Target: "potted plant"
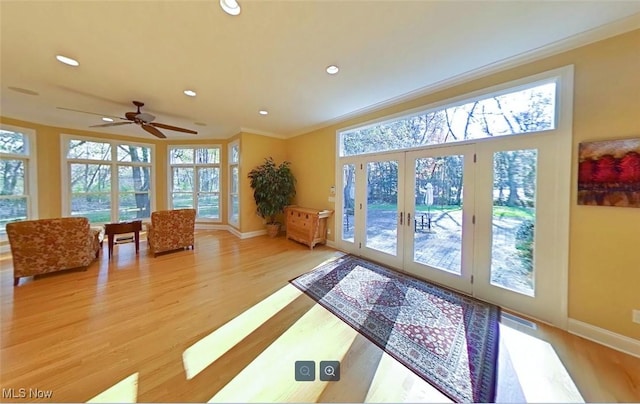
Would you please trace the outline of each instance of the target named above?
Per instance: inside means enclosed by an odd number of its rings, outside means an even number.
[[[285,207],[290,204],[291,200],[296,195],[295,186],[295,179],[290,169],[290,162],[286,161],[277,166],[272,157],[265,159],[264,163],[256,167],[249,172],[250,185],[253,190],[258,214],[263,218],[267,220],[267,232],[270,237],[274,237],[278,234],[280,227],[280,223],[276,222],[276,215],[282,213]]]

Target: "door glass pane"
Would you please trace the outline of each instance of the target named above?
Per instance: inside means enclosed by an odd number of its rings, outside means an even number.
[[[199,192],[219,192],[219,168],[198,168]]]
[[[172,190],[175,192],[179,192],[194,191],[194,169],[191,167],[173,167],[172,184]]]
[[[366,247],[396,256],[397,254],[398,208],[397,204],[398,196],[398,161],[379,161],[367,163],[367,201],[366,224]]]
[[[491,284],[534,297],[534,268],[535,222],[536,216],[535,208],[537,149],[498,152],[494,154],[493,212],[492,219],[492,237]]]
[[[342,239],[346,241],[354,242],[354,219],[355,197],[355,165],[351,164],[343,165],[343,193],[344,199],[342,217]]]
[[[460,155],[445,156],[421,158],[415,160],[415,210],[413,214],[414,242],[414,261],[434,268],[461,275],[461,269],[463,198],[463,177],[464,157]]]
[[[197,216],[201,218],[205,217],[208,218],[219,218],[219,199],[218,194],[212,194],[198,193],[198,201]]]

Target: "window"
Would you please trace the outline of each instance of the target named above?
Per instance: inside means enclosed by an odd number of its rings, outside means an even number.
[[[66,183],[64,188],[68,190],[63,199],[64,211],[73,216],[88,217],[92,223],[101,223],[149,218],[152,204],[152,161],[153,145],[124,143],[110,140],[100,140],[63,136],[63,141],[65,161],[63,178]]]
[[[478,97],[465,99],[461,102],[449,104],[387,121],[340,132],[341,156],[349,156],[367,153],[379,152],[469,140],[536,132],[555,129],[556,96],[557,78],[526,84],[516,89],[512,87],[500,92],[486,93]]]
[[[229,196],[229,204],[228,223],[236,227],[239,227],[239,168],[240,157],[239,142],[235,141],[229,144]]]
[[[220,146],[203,146],[199,147],[187,146],[171,146],[169,152],[169,161],[171,173],[170,178],[170,198],[169,203],[171,208],[195,208],[199,219],[220,220]]]
[[[10,222],[36,218],[37,205],[37,187],[35,161],[35,133],[30,130],[2,125],[0,129],[0,238],[6,237],[6,224]]]

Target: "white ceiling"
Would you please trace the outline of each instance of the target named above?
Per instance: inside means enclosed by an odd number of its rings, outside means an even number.
[[[56,109],[63,107],[117,116],[133,110],[132,99],[146,102],[143,111],[156,115],[156,122],[198,130],[198,135],[181,134],[167,130],[162,131],[170,138],[228,138],[241,130],[290,137],[399,98],[418,95],[443,82],[510,61],[521,60],[540,51],[573,46],[611,34],[640,27],[640,1],[556,1],[467,2],[451,1],[239,1],[243,12],[236,18],[223,13],[217,1],[0,1],[1,100],[0,115],[65,128],[86,129],[101,122],[99,116]],[[94,128],[101,132],[151,137],[135,124],[111,128]],[[56,62],[56,53],[76,58],[81,66],[74,68]],[[332,63],[342,68],[337,76],[329,76],[324,69]],[[37,96],[9,90],[10,86],[38,92]],[[184,96],[183,90],[189,88],[198,92],[195,98]],[[268,109],[269,116],[259,116],[258,109]]]

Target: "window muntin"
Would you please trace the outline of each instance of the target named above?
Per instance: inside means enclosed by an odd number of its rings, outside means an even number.
[[[169,203],[172,208],[195,208],[199,219],[220,220],[220,147],[207,145],[199,147],[187,146],[171,146],[169,152],[170,174],[170,198]]]
[[[102,141],[66,136],[62,139],[65,146],[67,191],[69,196],[69,202],[65,208],[69,215],[87,217],[93,223],[100,223],[138,219],[145,219],[150,217],[152,201],[151,192],[152,158],[153,150],[152,145],[124,143],[110,140]]]
[[[35,159],[33,154],[35,138],[34,134],[30,131],[19,128],[12,128],[3,125],[0,129],[0,238],[6,238],[6,224],[10,222],[37,218],[34,205],[36,200],[35,173]]]
[[[556,129],[556,99],[557,83],[555,79],[530,84],[527,86],[482,96],[474,99],[447,105],[388,121],[340,132],[341,156],[347,156],[419,147],[423,146],[502,136],[514,135]]]

